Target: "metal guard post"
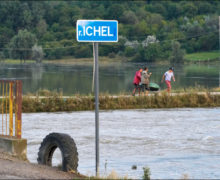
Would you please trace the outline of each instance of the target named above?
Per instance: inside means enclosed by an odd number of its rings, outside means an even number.
[[[0,80],[1,106],[2,117],[2,123],[0,123],[1,128],[1,135],[4,136],[13,137],[21,139],[22,133],[21,129],[22,127],[22,81],[20,80]]]

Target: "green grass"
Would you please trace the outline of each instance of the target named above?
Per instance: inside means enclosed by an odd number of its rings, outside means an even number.
[[[212,51],[210,52],[200,52],[196,53],[188,54],[185,55],[184,59],[189,62],[206,61],[210,61],[217,60],[220,56],[220,55],[219,51]],[[46,63],[55,63],[66,64],[85,63],[85,62],[88,63],[88,62],[93,63],[93,59],[92,57],[88,58],[77,58],[69,57],[65,57],[61,59],[52,60],[48,60],[46,59],[41,62]],[[106,56],[100,56],[99,59],[102,62],[114,62],[131,61],[131,58],[125,58],[117,56],[114,58],[110,58]],[[16,59],[7,59],[2,62],[9,64],[20,64],[20,60]],[[35,60],[26,60],[27,65],[28,64],[35,63]],[[169,62],[168,61],[161,61],[156,62],[159,64],[166,64]],[[23,61],[22,62],[23,64]]]
[[[210,52],[201,52],[189,54],[186,54],[184,58],[188,61],[194,61],[192,62],[199,61],[209,61],[218,60],[218,59],[220,56],[220,55],[219,51],[212,51]]]
[[[174,108],[197,107],[220,107],[220,94],[215,94],[208,93],[212,91],[203,91],[203,94],[198,94],[193,88],[191,91],[187,91],[187,93],[180,93],[175,95],[171,95],[171,96],[164,91],[160,92],[160,94],[157,93],[150,96],[135,96],[137,97],[129,96],[119,96],[103,95],[99,97],[100,106],[100,110],[105,110],[128,109],[137,109],[160,108]],[[78,111],[95,110],[95,100],[94,96],[84,96],[77,94],[73,96],[69,97],[64,97],[59,93],[47,91],[44,91],[35,96],[30,94],[23,96],[22,105],[22,112],[30,113],[33,112],[49,112]],[[3,104],[2,101],[4,99],[0,99],[0,110]],[[218,88],[216,91],[220,90]],[[182,92],[181,89],[179,92]],[[186,92],[185,89],[183,92]]]
[[[156,94],[151,96],[130,97],[126,96],[120,96],[116,97],[108,96],[100,96],[99,101],[100,99],[100,109],[103,110],[126,109],[138,109],[159,108],[172,108],[195,107],[220,107],[220,95],[211,95],[208,91],[204,94],[198,94],[193,92],[186,94],[178,94],[174,96],[170,96],[166,92],[162,92],[160,95]],[[48,94],[43,99],[38,97],[34,98],[30,96],[24,96],[23,101],[22,108],[23,112],[46,112],[77,111],[94,110],[95,106],[94,107],[95,98],[92,96],[84,96],[78,95],[68,98],[63,98],[61,95],[54,93]],[[1,100],[0,102],[0,109],[1,107]]]
[[[80,64],[89,63],[93,63],[93,57],[87,58],[79,58],[69,57],[65,57],[61,59],[55,59],[51,60],[45,59],[42,60],[42,63],[49,64],[47,63],[56,64]],[[127,61],[130,59],[117,56],[114,58],[110,58],[107,56],[100,56],[99,59],[100,62],[106,63],[113,62],[118,62]],[[9,64],[20,64],[21,62],[19,59],[6,59],[2,61],[2,63]],[[26,60],[25,63],[28,64],[32,64],[37,62],[34,60]],[[24,61],[22,61],[22,62],[23,65]]]
[[[9,64],[20,64],[21,62],[20,60],[14,59],[6,59],[2,62]],[[26,60],[25,63],[30,64],[35,63],[35,60]],[[23,64],[25,62],[23,61],[22,61]]]

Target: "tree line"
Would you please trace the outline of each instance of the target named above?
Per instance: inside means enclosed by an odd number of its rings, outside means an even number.
[[[168,59],[172,62],[183,62],[183,57],[184,53],[191,53],[195,52],[216,50],[219,48],[218,31],[218,15],[220,11],[220,3],[217,1],[177,1],[173,0],[161,1],[154,1],[150,0],[146,1],[22,1],[16,0],[12,1],[0,1],[0,59],[9,58],[24,60],[29,59],[34,59],[39,63],[43,57],[47,59],[60,59],[64,57],[69,56],[77,58],[92,57],[92,43],[78,43],[76,40],[76,21],[79,19],[113,19],[119,21],[119,43],[106,43],[100,45],[99,52],[100,56],[108,56],[112,58],[119,56],[128,58],[134,61],[139,61],[154,62],[158,60]]]

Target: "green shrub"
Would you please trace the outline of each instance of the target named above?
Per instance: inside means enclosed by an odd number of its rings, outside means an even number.
[[[144,175],[143,176],[143,180],[150,180],[150,174],[151,176],[150,168],[148,167],[143,167]]]

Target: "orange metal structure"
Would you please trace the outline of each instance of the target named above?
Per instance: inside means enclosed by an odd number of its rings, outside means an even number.
[[[0,109],[2,113],[2,123],[0,123],[0,129],[1,133],[0,133],[2,136],[6,136],[18,138],[20,139],[22,135],[22,81],[20,80],[0,80]]]

